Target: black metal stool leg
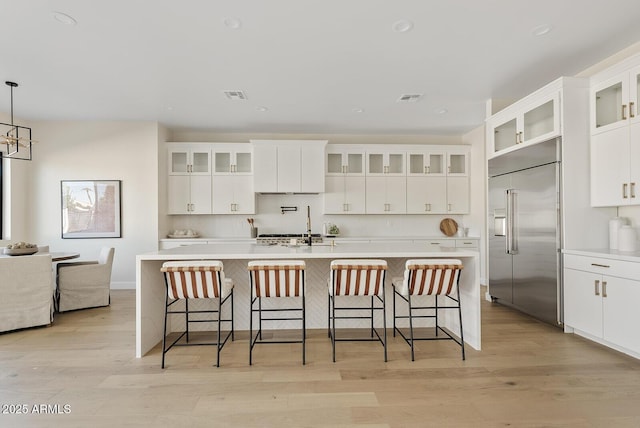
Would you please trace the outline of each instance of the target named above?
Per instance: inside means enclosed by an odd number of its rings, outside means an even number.
[[[407,299],[408,303],[409,319],[410,335],[411,357],[411,361],[415,361],[414,352],[414,336],[413,325],[412,310],[411,295],[409,294]]]

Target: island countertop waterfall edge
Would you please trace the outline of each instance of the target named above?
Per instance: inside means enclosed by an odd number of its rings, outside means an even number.
[[[463,303],[463,319],[465,343],[477,350],[481,350],[480,295],[480,264],[479,252],[470,249],[439,246],[428,246],[424,243],[391,243],[387,242],[357,243],[341,243],[334,246],[326,244],[294,247],[257,245],[251,242],[213,244],[191,245],[137,255],[136,262],[136,357],[141,358],[162,340],[164,318],[165,290],[164,280],[160,270],[162,263],[173,260],[222,260],[225,264],[225,273],[234,279],[237,292],[248,291],[248,274],[245,268],[248,261],[263,259],[301,259],[307,262],[310,273],[334,259],[371,258],[388,260],[389,268],[386,279],[387,307],[387,326],[390,327],[391,303],[391,278],[401,275],[406,259],[425,258],[460,258],[464,266],[460,281],[461,298]],[[316,280],[307,276],[307,290],[314,291],[306,298],[315,298],[321,306],[326,300],[326,280],[330,271],[326,268],[326,275],[322,272],[315,272]],[[249,304],[236,296],[235,305],[239,311]],[[445,324],[452,323],[449,327],[457,329],[455,317],[446,317]],[[326,319],[322,325],[307,322],[307,328],[326,328]],[[232,273],[227,271],[228,266],[237,269]],[[327,318],[325,312],[315,315]],[[315,304],[312,300],[308,306],[312,308]],[[318,301],[320,294],[323,300]]]

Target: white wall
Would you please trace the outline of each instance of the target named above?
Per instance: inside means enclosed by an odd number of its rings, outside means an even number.
[[[22,214],[29,218],[29,229],[24,237],[12,236],[12,240],[20,239],[49,245],[52,251],[79,251],[82,259],[95,260],[102,246],[113,246],[115,250],[112,288],[135,287],[135,254],[157,250],[158,234],[158,150],[159,128],[155,122],[60,122],[45,121],[32,123],[34,136],[39,142],[34,149],[34,158],[30,167],[30,185],[25,189],[28,193],[28,209]],[[61,239],[61,180],[104,180],[109,179],[122,180],[122,238],[96,239]],[[23,189],[23,183],[14,181],[13,190]]]

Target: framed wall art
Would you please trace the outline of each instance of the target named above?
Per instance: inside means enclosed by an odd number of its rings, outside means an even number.
[[[62,228],[62,238],[121,238],[121,180],[61,180]]]

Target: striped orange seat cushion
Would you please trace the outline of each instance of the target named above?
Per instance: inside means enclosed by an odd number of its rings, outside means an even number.
[[[173,299],[198,298],[224,298],[229,295],[234,286],[233,280],[224,276],[223,265],[221,261],[180,261],[178,262],[165,262],[162,267],[161,270],[165,275],[169,298]]]
[[[350,260],[335,260],[331,262],[331,271],[328,283],[329,293],[333,296],[335,288],[335,295],[352,296],[382,296],[385,273],[387,269],[387,265],[386,261],[377,259],[361,260],[362,259]]]
[[[457,289],[458,279],[463,266],[461,261],[457,259],[413,259],[406,262],[405,266],[404,277],[400,278],[393,278],[392,282],[398,292],[403,295],[455,295]]]
[[[306,266],[304,261],[296,260],[260,260],[248,262],[248,266],[252,287],[252,297],[297,297],[302,295],[304,284],[304,273]]]

